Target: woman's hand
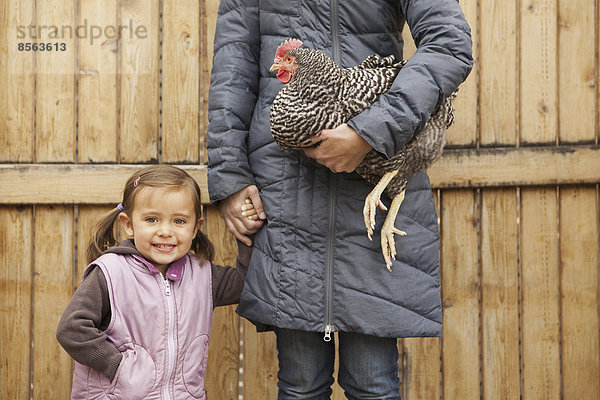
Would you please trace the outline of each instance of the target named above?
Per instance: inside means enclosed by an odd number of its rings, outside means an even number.
[[[327,167],[334,172],[353,172],[362,161],[368,152],[372,149],[371,145],[367,142],[352,128],[345,123],[334,129],[326,129],[322,130],[321,135],[313,137],[313,144],[321,143],[318,146],[304,149],[303,150],[307,156],[313,158],[319,163]]]
[[[225,220],[226,225],[229,231],[239,240],[249,246],[252,246],[252,240],[247,236],[256,233],[263,225],[266,218],[259,192],[255,185],[250,185],[222,200],[219,208]],[[246,201],[249,198],[253,207],[258,218],[249,218],[245,215],[248,207]]]

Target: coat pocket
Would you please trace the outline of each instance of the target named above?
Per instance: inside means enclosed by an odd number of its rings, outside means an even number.
[[[111,383],[107,378],[100,374],[98,378],[109,399],[117,399],[140,400],[147,396],[154,387],[156,379],[156,367],[152,358],[145,348],[135,344],[125,344],[126,349],[122,351],[123,358]]]
[[[205,396],[204,380],[207,366],[208,357],[209,335],[203,334],[196,338],[190,345],[185,353],[185,357],[183,361],[183,378],[186,389],[194,398],[203,399]]]
[[[279,14],[282,14],[294,16],[300,16],[300,4],[299,0],[259,0],[259,10],[261,11]]]

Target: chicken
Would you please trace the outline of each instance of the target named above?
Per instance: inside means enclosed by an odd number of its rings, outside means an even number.
[[[353,68],[341,68],[330,58],[321,51],[303,47],[301,40],[289,39],[282,43],[277,49],[271,71],[278,71],[277,77],[285,84],[273,101],[270,113],[270,127],[274,139],[283,149],[290,150],[306,148],[313,144],[313,136],[319,136],[323,129],[333,129],[348,121],[377,101],[380,95],[388,91],[401,68],[405,65],[406,61],[396,62],[393,56],[383,57],[372,55]],[[395,234],[403,237],[407,233],[395,227],[394,223],[403,200],[408,177],[417,172],[424,171],[441,156],[445,142],[446,129],[453,121],[454,115],[451,101],[455,94],[451,94],[432,115],[422,130],[416,133],[413,137],[399,152],[389,159],[374,150],[370,151],[355,170],[366,181],[375,186],[365,200],[363,216],[368,236],[371,241],[374,232],[377,207],[387,210],[381,199],[383,192],[393,199],[381,231],[381,247],[387,269],[391,271],[392,260],[396,257]]]

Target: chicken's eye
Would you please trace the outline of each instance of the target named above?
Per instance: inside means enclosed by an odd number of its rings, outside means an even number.
[[[287,62],[291,62],[292,60],[292,59],[289,55],[286,59]]]

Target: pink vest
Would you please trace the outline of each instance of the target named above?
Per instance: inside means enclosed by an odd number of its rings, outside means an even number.
[[[178,280],[165,280],[162,275],[152,273],[143,261],[129,255],[105,254],[93,263],[102,269],[108,285],[112,317],[106,334],[124,356],[111,383],[107,377],[88,367],[75,362],[75,367],[71,399],[125,399],[129,400],[146,399],[205,399],[204,378],[207,363],[212,313],[213,309],[211,267],[209,262],[199,260],[195,257],[186,256]],[[84,278],[91,269],[88,265]]]

